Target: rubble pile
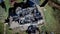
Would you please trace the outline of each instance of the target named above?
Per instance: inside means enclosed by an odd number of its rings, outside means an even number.
[[[23,24],[30,23],[38,23],[36,22],[40,20],[43,19],[40,12],[38,11],[36,7],[30,7],[22,9],[21,7],[17,7],[16,11],[17,17],[13,16],[15,17],[13,17],[16,22],[17,20],[19,24]]]

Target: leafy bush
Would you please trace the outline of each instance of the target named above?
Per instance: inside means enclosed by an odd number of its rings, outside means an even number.
[[[17,31],[15,34],[19,34]]]

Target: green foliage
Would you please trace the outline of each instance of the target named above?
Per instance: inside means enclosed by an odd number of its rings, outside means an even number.
[[[60,0],[51,0],[54,1],[56,3],[60,4]]]
[[[14,33],[17,34],[19,34],[19,32]]]
[[[60,4],[60,0],[57,0],[57,3]]]
[[[46,24],[46,30],[51,31],[55,31],[57,26],[56,25],[57,23],[55,22],[57,22],[53,15],[54,12],[53,11],[55,10],[51,9],[53,8],[48,5],[45,6],[46,10],[47,11],[44,11]]]
[[[0,34],[3,34],[4,32],[4,25],[1,21],[0,23]]]
[[[58,10],[56,11],[56,9],[55,10],[51,6],[48,5],[48,3],[46,4],[46,6],[45,6],[44,16],[45,16],[46,25],[42,27],[42,30],[46,30],[51,32],[51,31],[55,31],[56,32],[60,30],[57,27],[60,27],[58,26],[59,23],[57,23],[57,19],[55,17],[57,17],[58,14],[60,15],[60,11],[58,11]],[[41,0],[42,2],[43,0]],[[54,16],[55,13],[55,16]],[[59,12],[57,13],[57,12]]]
[[[12,28],[9,28],[9,30],[12,30]]]
[[[6,26],[6,34],[12,34],[12,28],[11,30],[7,24]]]

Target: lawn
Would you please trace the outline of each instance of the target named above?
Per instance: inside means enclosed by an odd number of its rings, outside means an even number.
[[[6,19],[8,17],[8,13],[10,6],[11,8],[9,0],[5,0],[5,2],[7,10],[4,15],[5,15]],[[10,30],[9,29],[7,24],[6,30],[6,34],[14,34],[12,32],[14,31]],[[18,0],[18,2],[22,2],[22,0]]]
[[[4,34],[4,25],[0,20],[0,34]]]
[[[45,8],[46,10],[44,12],[45,17],[46,25],[47,30],[51,31],[55,31],[56,27],[56,20],[53,15],[53,9],[48,5],[46,5]]]
[[[58,16],[55,17],[54,15],[58,14],[56,13],[59,12],[56,8],[55,11],[52,7],[47,4],[46,4],[44,12],[45,18],[46,25],[45,23],[45,29],[42,30],[46,30],[50,32],[54,32],[56,34],[60,34],[60,27],[58,26],[60,26],[58,21],[59,20],[55,18]],[[40,1],[43,2],[43,0]]]

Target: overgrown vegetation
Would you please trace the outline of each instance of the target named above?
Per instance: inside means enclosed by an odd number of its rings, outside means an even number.
[[[4,34],[4,25],[0,20],[0,34]]]
[[[46,21],[46,25],[43,27],[43,30],[46,30],[50,32],[52,32],[53,31],[55,34],[60,34],[60,27],[59,26],[60,26],[60,10],[57,9],[56,8],[53,8],[47,4],[45,7],[46,10],[44,11],[44,14],[45,14],[45,21]],[[57,3],[60,2],[58,0],[54,0],[54,2],[57,2]],[[43,0],[41,0],[42,2]],[[44,27],[46,27],[44,28]],[[45,28],[47,28],[45,29]]]
[[[10,26],[6,25],[6,34],[12,34],[12,29],[8,27]]]

